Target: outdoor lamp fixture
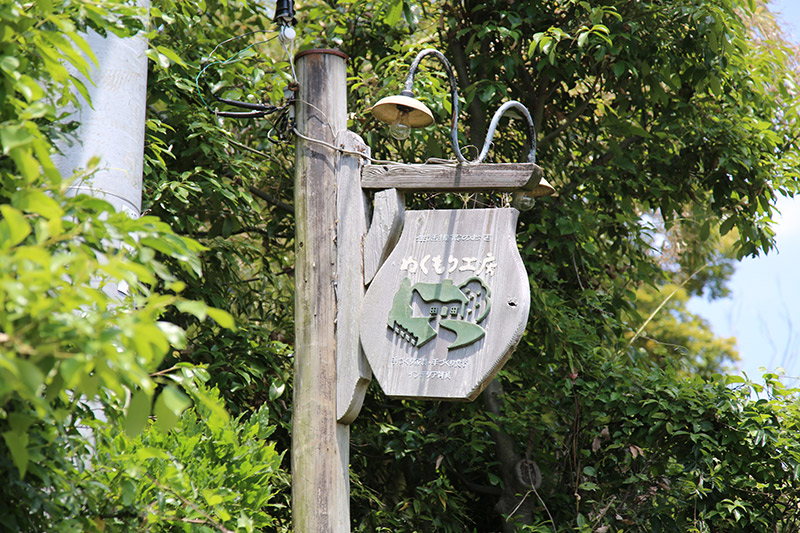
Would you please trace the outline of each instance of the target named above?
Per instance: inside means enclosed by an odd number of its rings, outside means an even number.
[[[517,101],[507,101],[495,113],[491,121],[483,147],[475,163],[482,163],[485,159],[491,146],[495,131],[502,116],[512,109],[518,111],[526,120],[528,124],[530,147],[527,158],[529,163],[536,163],[536,135],[534,123],[527,108],[521,103]],[[542,177],[532,189],[527,189],[513,193],[512,206],[523,212],[532,208],[535,198],[552,195],[556,190]]]
[[[518,111],[527,121],[531,146],[528,155],[528,162],[535,163],[536,155],[536,135],[534,123],[527,108],[518,101],[510,101],[503,104],[495,113],[490,124],[484,144],[478,158],[471,162],[464,157],[459,146],[457,130],[459,114],[457,84],[451,65],[442,53],[431,48],[420,51],[410,66],[404,88],[399,95],[386,97],[378,101],[370,110],[377,119],[390,125],[390,133],[395,139],[402,140],[408,138],[411,128],[426,127],[434,122],[433,114],[426,105],[414,97],[413,88],[414,77],[421,60],[428,55],[432,55],[438,59],[446,71],[451,90],[452,109],[451,122],[451,144],[457,159],[460,163],[482,163],[488,154],[497,125],[504,114],[511,109]],[[535,198],[553,194],[556,190],[541,176],[534,188],[514,193],[512,205],[520,210],[527,210],[532,207]]]
[[[443,66],[447,75],[451,90],[452,109],[451,126],[451,142],[457,159],[461,162],[467,162],[460,150],[457,135],[458,113],[458,98],[456,78],[450,64],[443,54],[437,50],[429,48],[419,52],[410,67],[404,88],[399,95],[386,97],[377,102],[371,109],[372,113],[378,120],[390,124],[390,135],[399,140],[405,139],[409,136],[411,128],[419,128],[428,126],[434,122],[433,114],[425,104],[414,98],[413,87],[414,77],[422,59],[430,54],[438,59]]]

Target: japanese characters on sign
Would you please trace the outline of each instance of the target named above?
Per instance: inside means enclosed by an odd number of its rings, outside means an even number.
[[[472,400],[499,370],[519,340],[526,324],[529,307],[529,284],[515,243],[515,229],[518,212],[513,209],[411,211],[406,214],[406,225],[398,243],[368,289],[362,308],[361,339],[363,349],[378,381],[388,396]]]

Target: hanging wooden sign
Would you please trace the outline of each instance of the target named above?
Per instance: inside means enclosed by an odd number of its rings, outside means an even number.
[[[472,209],[456,210],[407,211],[405,225],[398,243],[376,275],[364,298],[360,321],[361,346],[377,379],[387,396],[449,400],[473,400],[498,372],[520,340],[526,325],[530,306],[529,282],[516,245],[515,232],[518,213],[516,209]]]

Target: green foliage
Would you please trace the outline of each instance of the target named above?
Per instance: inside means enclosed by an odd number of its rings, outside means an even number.
[[[760,44],[747,34],[748,9],[728,1],[608,2],[442,2],[411,7],[421,17],[401,20],[386,32],[390,50],[354,29],[354,39],[342,38],[341,47],[354,57],[350,103],[356,112],[351,127],[367,140],[377,158],[422,161],[431,156],[447,156],[448,88],[437,64],[424,62],[415,84],[416,93],[434,109],[439,126],[415,132],[407,142],[388,141],[384,127],[360,113],[379,97],[399,91],[413,53],[430,45],[445,52],[457,72],[462,102],[462,145],[482,145],[489,117],[503,100],[518,99],[531,110],[539,135],[537,160],[558,192],[521,217],[518,239],[532,284],[532,306],[527,335],[502,374],[496,402],[485,392],[483,404],[457,406],[388,401],[377,394],[367,401],[353,432],[354,447],[368,458],[352,466],[364,486],[381,495],[383,519],[400,525],[404,503],[443,473],[473,504],[467,510],[456,506],[446,516],[467,530],[649,530],[660,527],[647,509],[616,523],[610,506],[601,518],[602,505],[585,510],[581,484],[585,455],[593,453],[583,434],[600,389],[604,399],[627,386],[649,396],[680,384],[687,395],[696,388],[700,404],[727,397],[715,374],[723,358],[735,355],[730,341],[713,338],[706,325],[688,314],[682,304],[687,294],[722,294],[732,267],[719,238],[732,239],[736,256],[753,255],[773,247],[772,218],[776,195],[794,195],[798,184],[798,120],[796,83],[786,47]],[[723,514],[704,516],[712,530],[748,531],[754,525],[724,517],[722,500],[741,501],[759,510],[758,492],[719,490],[722,495],[707,506]],[[491,153],[494,161],[521,161],[527,141],[523,125],[513,121],[502,123]],[[688,530],[686,495],[673,485],[656,516],[666,524],[670,512],[678,530]],[[342,3],[312,7],[340,26],[356,27],[364,7]],[[466,200],[421,194],[410,202],[441,207],[503,203],[506,199],[485,194]],[[650,289],[670,282],[685,288],[650,320],[642,336],[629,348],[630,339],[664,297]],[[509,473],[535,460],[545,479],[537,492]],[[796,413],[786,409],[772,454],[788,453]],[[737,408],[762,413],[788,404],[779,399],[756,405],[743,393],[728,399]],[[644,495],[651,485],[620,470],[606,472],[611,479]],[[796,502],[792,477],[783,476],[767,489]],[[785,514],[751,516],[793,531],[793,517],[788,506]],[[372,517],[374,505],[355,499],[354,516]],[[685,447],[681,452],[703,454],[702,440]],[[591,395],[575,395],[578,382],[592,385]],[[663,235],[673,244],[668,257],[659,242]],[[431,527],[410,524],[394,529],[407,532]],[[710,382],[685,381],[696,370]],[[607,413],[626,408],[619,397]],[[434,514],[436,502],[428,498],[426,513]],[[663,413],[676,424],[683,414]],[[663,342],[687,348],[675,352]]]
[[[0,197],[6,200],[17,191],[33,184],[59,186],[60,179],[50,157],[50,140],[63,126],[55,122],[59,110],[70,104],[77,104],[78,93],[86,97],[88,93],[80,80],[70,74],[69,68],[87,76],[90,63],[96,60],[80,32],[91,28],[120,35],[133,34],[142,24],[135,18],[139,11],[118,1],[109,1],[101,8],[86,2],[72,2],[56,10],[51,2],[39,2],[35,7],[15,2],[4,6],[0,11],[0,24],[3,29],[0,39],[0,141],[4,156],[0,162]]]
[[[392,141],[366,110],[377,99],[400,89],[411,57],[424,46],[445,50],[458,75],[462,100],[462,145],[481,145],[490,114],[504,99],[519,99],[532,110],[540,136],[538,160],[560,193],[522,216],[519,240],[532,283],[532,310],[527,336],[501,376],[499,395],[468,405],[428,404],[387,400],[374,387],[352,429],[353,527],[360,530],[427,531],[543,530],[600,527],[647,530],[652,524],[635,500],[624,524],[577,499],[573,489],[583,483],[584,455],[593,453],[585,429],[608,421],[590,416],[597,393],[576,394],[578,381],[612,394],[616,386],[652,395],[700,367],[713,382],[719,355],[731,353],[729,345],[716,345],[702,322],[687,326],[679,298],[652,319],[646,336],[690,346],[686,356],[625,346],[653,309],[644,287],[683,282],[687,292],[722,294],[730,267],[720,248],[717,228],[738,238],[737,254],[750,254],[771,248],[770,218],[775,194],[794,194],[797,179],[796,122],[787,110],[796,105],[788,73],[747,37],[743,20],[730,2],[673,2],[415,3],[389,2],[309,2],[299,4],[299,46],[339,48],[350,56],[349,126],[366,140],[376,157],[412,161],[451,156],[448,152],[449,87],[437,64],[424,62],[415,82],[416,94],[433,108],[439,126],[414,132],[408,141]],[[289,66],[278,61],[285,53],[271,44],[257,46],[258,59],[235,55],[263,37],[258,34],[218,45],[230,37],[271,26],[260,11],[242,5],[208,2],[204,11],[178,2],[161,5],[164,30],[153,36],[154,46],[174,50],[184,64],[152,65],[150,91],[149,208],[182,233],[198,237],[210,249],[202,255],[208,277],[190,286],[190,294],[231,311],[241,326],[237,332],[211,333],[189,320],[190,342],[175,358],[207,365],[233,411],[270,402],[279,449],[288,449],[291,333],[292,214],[284,207],[291,202],[291,152],[263,135],[273,124],[219,121],[205,109],[193,81],[207,61],[218,61],[206,74],[222,95],[279,103]],[[513,121],[502,124],[491,154],[494,161],[520,161],[527,141],[524,128]],[[482,204],[501,205],[508,198],[491,194],[466,198],[420,194],[410,204],[445,207]],[[659,256],[651,220],[660,219],[676,246],[668,261]],[[544,480],[536,492],[514,475],[514,465],[538,463]],[[675,492],[674,520],[681,519],[687,495]],[[610,468],[608,483],[622,483],[630,474]],[[763,409],[740,394],[730,401],[736,406]],[[710,384],[700,403],[725,392]],[[629,484],[643,495],[650,483],[637,478]],[[251,186],[268,193],[273,202],[253,198]],[[609,413],[625,412],[618,397]],[[687,381],[685,393],[702,385]],[[622,416],[626,432],[634,422]],[[785,49],[769,52],[785,59]],[[786,441],[774,441],[776,454]],[[650,365],[660,356],[660,371]],[[670,363],[684,365],[673,374]]]
[[[706,381],[699,378],[684,380],[677,379],[667,382],[662,372],[636,372],[624,375],[609,364],[600,370],[608,374],[605,380],[592,383],[579,378],[567,388],[579,401],[582,427],[573,437],[581,446],[576,465],[577,476],[571,479],[577,497],[579,517],[583,515],[594,529],[604,524],[608,531],[619,531],[634,525],[648,531],[764,531],[773,528],[783,531],[796,531],[800,447],[795,435],[797,420],[794,391],[785,390],[774,375],[767,375],[767,389],[735,376]],[[750,401],[750,395],[755,390],[768,393],[770,400]]]
[[[94,58],[80,32],[90,29],[127,36],[141,29],[138,10],[117,2],[72,2],[55,11],[49,2],[38,2],[36,7],[15,3],[0,8],[0,140],[5,158],[0,158],[0,429],[0,470],[3,480],[0,525],[10,531],[73,531],[102,530],[108,494],[129,489],[133,473],[105,478],[99,453],[104,437],[152,439],[153,445],[172,446],[173,429],[193,397],[204,421],[214,412],[214,422],[185,426],[211,443],[261,462],[248,470],[244,461],[236,475],[225,477],[219,468],[209,482],[238,483],[253,479],[267,483],[277,471],[281,455],[255,441],[268,435],[266,410],[257,415],[253,422],[230,421],[220,402],[197,387],[190,367],[164,367],[166,356],[187,346],[186,332],[181,326],[189,316],[210,334],[225,328],[235,332],[235,320],[229,313],[182,295],[187,283],[202,277],[200,253],[206,248],[194,240],[179,235],[153,215],[132,219],[100,200],[82,196],[67,198],[64,194],[72,176],[60,176],[52,162],[53,143],[72,126],[59,113],[87,91],[68,71],[68,66],[85,75]],[[219,507],[217,519],[227,523],[223,510],[236,511],[236,525],[247,531],[271,521],[264,512],[268,490],[258,497],[250,496],[235,504],[205,502],[197,508]],[[163,506],[155,510],[147,498],[127,504],[124,513],[156,523],[166,521],[172,512]],[[115,457],[115,474],[128,471],[141,458],[135,455]],[[169,487],[170,478],[154,478]],[[117,290],[125,285],[128,297]]]
[[[468,531],[464,518],[468,503],[464,496],[454,489],[447,476],[442,474],[433,477],[429,481],[412,487],[408,487],[406,499],[395,502],[393,508],[386,510],[381,509],[389,502],[383,501],[375,495],[371,496],[376,509],[360,519],[358,524],[353,527],[353,531],[362,532],[389,531],[425,531],[460,532]]]
[[[106,497],[92,518],[97,528],[106,531],[129,531],[133,530],[168,531],[182,524],[197,531],[238,531],[247,532],[273,530],[280,526],[271,515],[271,499],[275,490],[288,487],[286,476],[281,470],[282,455],[276,451],[274,443],[266,442],[275,429],[270,423],[268,409],[264,406],[247,418],[230,419],[216,390],[209,391],[202,385],[198,385],[193,396],[196,405],[184,412],[171,430],[160,430],[157,421],[134,439],[117,432],[99,433],[91,479],[105,487]],[[193,371],[184,366],[182,379],[194,380]],[[201,381],[208,380],[208,372],[202,372]]]
[[[173,258],[193,276],[201,274],[196,252],[201,248],[196,242],[178,237],[164,224],[149,216],[134,220],[121,213],[113,213],[107,203],[85,197],[65,199],[58,190],[37,189],[33,183],[2,206],[4,227],[13,238],[4,241],[0,265],[0,301],[4,302],[0,320],[0,430],[12,464],[4,464],[5,474],[33,490],[39,483],[44,491],[36,497],[50,500],[52,484],[71,483],[53,476],[54,472],[75,472],[73,461],[82,460],[89,442],[79,431],[80,426],[98,421],[91,404],[111,418],[113,412],[128,413],[124,426],[131,435],[138,432],[149,414],[157,385],[152,376],[172,346],[181,347],[185,341],[182,329],[161,319],[168,306],[202,317],[208,314],[232,325],[228,314],[176,295],[152,291],[151,287],[159,281],[177,293],[182,287],[156,255]],[[186,406],[180,390],[166,387],[157,398],[153,410],[162,422],[168,417],[176,418]],[[110,296],[123,281],[132,294],[124,302]],[[3,514],[6,525],[15,524],[24,531],[31,527],[15,521],[15,512]],[[53,509],[38,519],[57,522],[62,514]],[[14,510],[16,497],[11,495],[5,500]],[[63,512],[76,513],[79,509],[67,507]],[[23,507],[18,508],[23,515],[30,512]]]
[[[267,120],[218,119],[209,109],[233,109],[213,101],[212,92],[220,97],[283,106],[283,89],[291,79],[285,51],[278,45],[271,21],[261,7],[238,2],[207,2],[203,7],[191,2],[153,2],[150,24],[161,29],[151,34],[150,49],[164,55],[168,60],[153,62],[149,73],[147,141],[145,152],[145,209],[165,221],[179,234],[194,237],[208,247],[200,256],[207,275],[198,280],[186,280],[185,295],[230,312],[241,326],[237,331],[221,332],[201,326],[193,317],[170,315],[170,319],[188,329],[187,347],[164,364],[170,365],[179,360],[206,365],[234,413],[243,412],[268,400],[276,400],[291,376],[287,342],[293,336],[292,311],[293,235],[291,146],[280,143]],[[200,71],[207,66],[204,77],[210,87],[194,83]],[[287,410],[275,408],[273,412],[283,417]],[[168,59],[178,55],[180,62]]]

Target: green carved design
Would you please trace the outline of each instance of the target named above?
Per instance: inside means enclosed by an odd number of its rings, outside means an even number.
[[[464,307],[468,302],[468,297],[459,288],[455,286],[453,281],[449,279],[445,279],[440,283],[417,283],[412,287],[412,291],[416,291],[426,303],[434,302],[449,303],[459,302]]]
[[[456,334],[456,340],[448,346],[448,351],[473,344],[485,336],[486,330],[479,325],[488,315],[491,305],[489,288],[481,278],[471,277],[457,287],[452,280],[446,279],[439,283],[417,283],[412,286],[409,278],[403,279],[393,299],[387,322],[388,327],[414,346],[421,347],[439,335],[433,324],[438,319],[438,326]],[[413,300],[416,293],[425,304],[431,305],[428,316],[414,316]]]
[[[486,334],[485,330],[480,326],[473,323],[460,320],[441,320],[440,327],[444,328],[456,333],[457,337],[455,342],[448,346],[448,350],[451,350],[463,347],[478,341]]]
[[[393,300],[393,304],[389,314],[388,323],[389,327],[395,330],[395,332],[404,336],[407,341],[418,347],[422,346],[434,338],[437,334],[436,330],[430,325],[430,321],[435,317],[412,317],[413,309],[411,305],[413,294],[410,279],[404,278]]]

